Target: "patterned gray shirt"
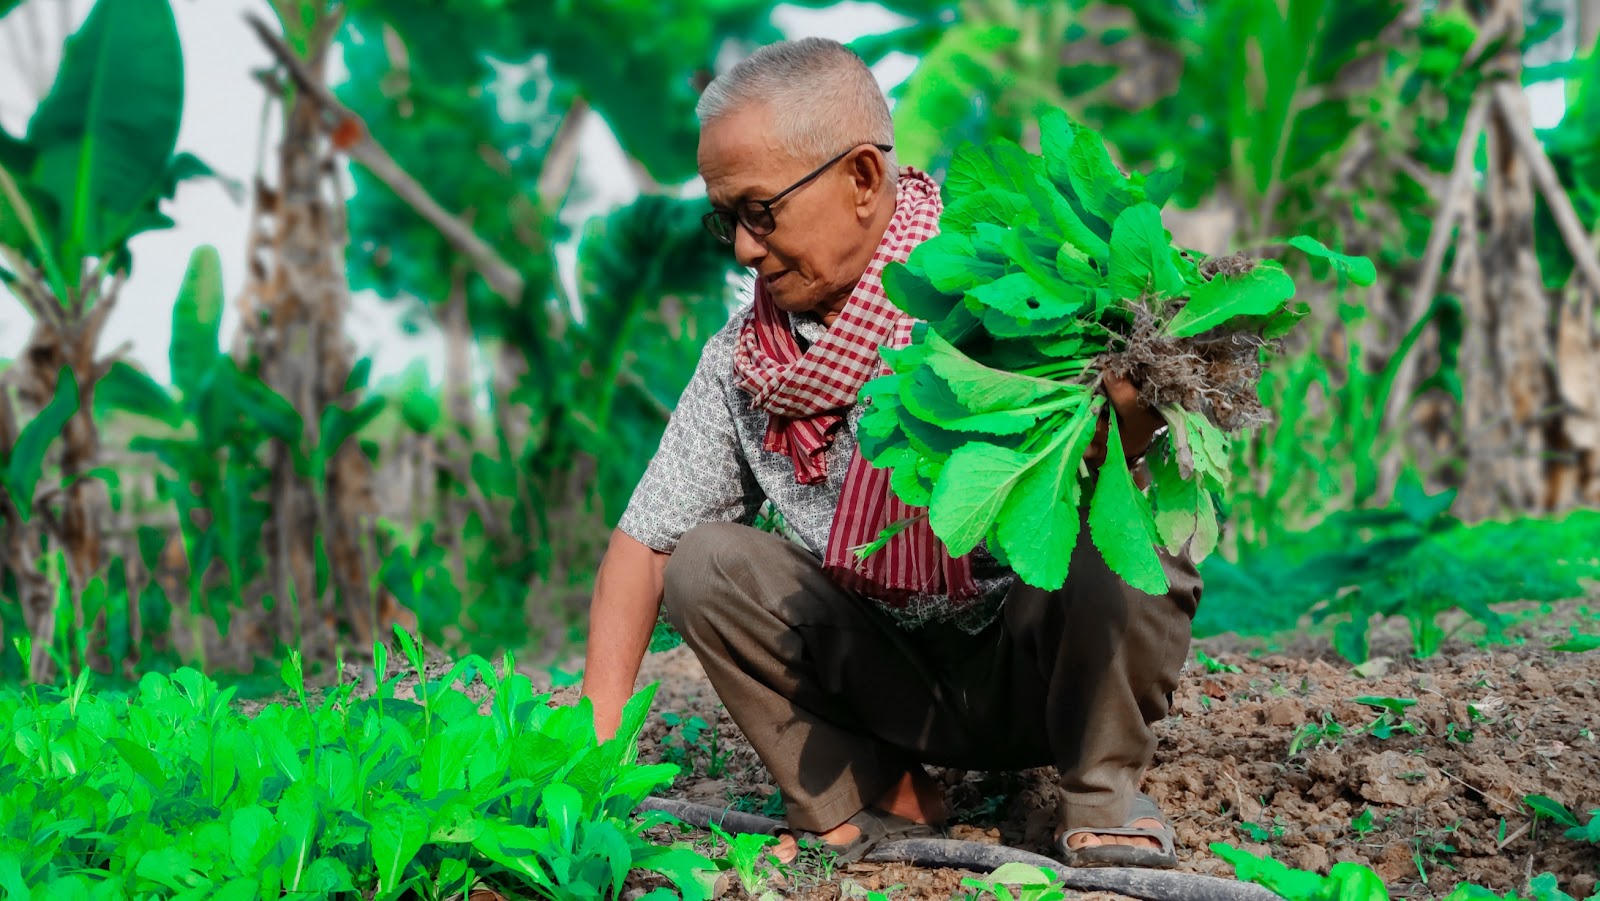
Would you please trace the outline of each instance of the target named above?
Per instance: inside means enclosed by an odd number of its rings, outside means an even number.
[[[854,406],[827,452],[828,478],[815,485],[798,484],[790,458],[763,448],[768,413],[753,406],[751,396],[736,385],[733,360],[735,342],[748,308],[748,303],[706,343],[696,370],[670,419],[659,446],[620,521],[618,529],[655,550],[672,553],[682,535],[697,524],[714,521],[753,523],[764,502],[770,502],[783,524],[782,533],[808,549],[819,561],[824,557],[836,507],[856,444],[856,427],[864,409]],[[1015,576],[980,549],[973,557],[973,573],[983,597],[967,605],[951,605],[944,596],[918,596],[903,608],[880,605],[897,623],[909,629],[932,621],[947,621],[974,635],[994,620]],[[813,316],[791,316],[792,327],[803,350],[822,337],[827,329]]]

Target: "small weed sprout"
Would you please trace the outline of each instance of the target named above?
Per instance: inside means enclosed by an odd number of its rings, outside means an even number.
[[[974,891],[961,896],[969,901],[978,901],[985,898],[993,898],[999,901],[1062,901],[1067,897],[1057,875],[1041,867],[1018,862],[1011,862],[1003,865],[984,879],[969,877],[963,879],[961,884]]]
[[[1207,654],[1201,649],[1197,654],[1197,660],[1205,669],[1207,673],[1214,674],[1226,673],[1233,674],[1241,673],[1242,669],[1236,665],[1226,663]]]
[[[1305,751],[1317,749],[1323,746],[1336,747],[1347,737],[1348,731],[1330,714],[1324,713],[1319,723],[1307,723],[1299,727],[1291,740],[1287,754],[1291,758],[1301,755]]]
[[[1359,837],[1365,837],[1379,828],[1373,809],[1369,808],[1364,808],[1361,813],[1351,819],[1350,824],[1351,831]]]
[[[1428,865],[1456,871],[1457,867],[1446,858],[1459,852],[1458,848],[1447,840],[1461,825],[1457,822],[1441,830],[1422,830],[1416,833],[1412,840],[1412,854],[1413,864],[1417,867],[1420,879],[1424,885],[1429,884]]]
[[[1396,733],[1419,734],[1423,731],[1418,725],[1406,719],[1404,714],[1407,709],[1417,704],[1416,699],[1408,699],[1374,696],[1361,696],[1351,699],[1357,703],[1380,709],[1380,714],[1362,730],[1378,739],[1385,740],[1391,737]]]
[[[1252,841],[1258,843],[1274,843],[1286,836],[1287,826],[1280,817],[1274,816],[1271,821],[1255,822],[1241,822],[1235,826]]]
[[[663,742],[662,761],[675,764],[686,770],[696,771],[696,759],[704,761],[703,774],[709,778],[719,778],[726,774],[731,754],[721,744],[718,729],[699,716],[686,716],[668,711],[661,716],[669,731]]]
[[[777,860],[770,850],[778,841],[776,836],[758,833],[744,833],[730,835],[713,822],[709,828],[726,847],[725,860],[736,874],[745,893],[753,898],[763,899],[776,898],[777,894],[768,888]]]

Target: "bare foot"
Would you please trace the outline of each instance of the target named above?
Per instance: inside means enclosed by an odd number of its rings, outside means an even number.
[[[846,823],[820,834],[820,838],[829,845],[846,845],[855,840],[860,834],[859,827]],[[793,834],[785,834],[780,837],[779,843],[772,852],[781,864],[792,863],[799,854],[799,846]]]
[[[1126,845],[1156,849],[1162,848],[1160,841],[1153,837],[1114,835],[1096,835],[1092,833],[1079,833],[1068,840],[1068,846],[1074,849],[1103,845]],[[1160,831],[1163,827],[1160,821],[1150,818],[1142,818],[1130,824],[1132,828]],[[1057,833],[1057,841],[1066,830],[1061,828]]]
[[[919,823],[942,823],[948,815],[942,790],[923,767],[919,766],[907,773],[874,802],[873,806],[884,812],[894,814]],[[860,829],[847,822],[818,835],[828,845],[847,845],[860,835]],[[792,862],[798,854],[798,844],[793,834],[783,834],[773,853],[783,865]]]

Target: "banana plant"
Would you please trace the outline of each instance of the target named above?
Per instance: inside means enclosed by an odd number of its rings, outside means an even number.
[[[0,130],[0,282],[27,310],[36,323],[15,375],[19,396],[41,407],[60,389],[60,372],[69,371],[80,403],[60,429],[63,484],[60,519],[75,605],[102,567],[104,486],[90,475],[99,469],[99,432],[91,413],[96,386],[112,364],[97,354],[98,342],[132,264],[128,243],[134,236],[173,225],[160,208],[183,180],[211,173],[195,156],[176,152],[184,89],[183,63],[176,24],[168,0],[100,0],[67,42],[55,80],[19,137]]]
[[[262,574],[265,565],[259,539],[272,511],[263,496],[272,474],[265,460],[268,441],[280,441],[294,455],[296,470],[324,488],[326,463],[348,440],[356,440],[387,402],[381,397],[373,396],[351,410],[331,406],[322,412],[317,443],[305,441],[302,417],[289,401],[221,350],[219,336],[223,299],[221,263],[215,249],[205,245],[194,252],[172,312],[172,337],[168,355],[175,389],[169,390],[126,362],[114,365],[103,380],[97,400],[102,415],[114,410],[136,415],[162,425],[161,433],[135,436],[129,448],[152,456],[162,465],[158,491],[174,506],[188,565],[188,590],[191,613],[209,615],[225,635],[232,610],[244,606],[244,588]],[[219,561],[228,576],[226,593],[206,592],[207,573]],[[370,366],[365,364],[352,377],[363,384]]]
[[[172,337],[168,355],[174,388],[170,391],[130,364],[117,362],[102,381],[97,401],[102,416],[115,410],[139,416],[164,427],[132,438],[129,449],[152,456],[159,464],[158,493],[173,506],[188,566],[188,591],[191,613],[209,615],[226,635],[230,610],[243,605],[243,588],[261,571],[259,536],[270,511],[258,495],[271,475],[259,460],[264,443],[273,437],[298,447],[303,421],[290,403],[257,379],[247,376],[218,345],[223,301],[222,278],[217,251],[206,245],[193,253],[171,315]],[[227,592],[206,592],[206,577],[217,560],[227,572]]]

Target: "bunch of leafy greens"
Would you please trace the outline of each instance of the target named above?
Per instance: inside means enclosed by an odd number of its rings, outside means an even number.
[[[1202,560],[1216,547],[1218,524],[1212,494],[1224,488],[1230,471],[1228,431],[1261,419],[1255,393],[1261,347],[1288,332],[1307,310],[1290,302],[1296,287],[1280,263],[1234,257],[1211,260],[1172,245],[1159,210],[1179,183],[1176,170],[1125,175],[1114,165],[1100,136],[1056,111],[1041,118],[1042,157],[1006,140],[962,148],[951,163],[940,233],[884,272],[887,296],[917,322],[909,346],[882,351],[890,372],[863,387],[859,443],[866,459],[891,471],[892,488],[907,505],[926,508],[931,528],[954,557],[982,544],[1030,585],[1053,590],[1063,585],[1083,521],[1112,570],[1139,590],[1162,594],[1169,586],[1155,545]],[[1169,427],[1150,455],[1154,489],[1142,491],[1129,468],[1115,415],[1107,417],[1106,463],[1092,470],[1084,460],[1107,402],[1101,387],[1107,372],[1131,378]],[[1308,237],[1283,242],[1333,264],[1364,285],[1375,278],[1371,261],[1337,254]],[[874,553],[899,531],[893,528],[857,554]]]
[[[632,816],[643,797],[673,780],[677,767],[637,763],[637,739],[655,689],[646,689],[627,703],[616,739],[597,742],[590,706],[552,707],[506,659],[499,672],[481,657],[466,657],[440,680],[422,680],[413,700],[396,696],[401,674],[386,679],[386,651],[375,648],[378,688],[373,697],[355,698],[352,683],[333,689],[317,704],[308,698],[297,653],[282,668],[298,704],[273,704],[248,718],[229,705],[232,694],[193,669],[144,676],[134,696],[89,691],[87,670],[70,686],[0,690],[0,891],[16,899],[171,897],[225,899],[298,897],[334,899],[461,898],[480,885],[518,896],[564,899],[617,897],[635,867],[669,878],[684,899],[704,899],[719,864],[686,847],[653,846],[642,834],[666,815]],[[396,629],[416,674],[424,673],[421,648]],[[486,702],[454,686],[477,676],[490,688]],[[661,887],[645,897],[680,897]]]

